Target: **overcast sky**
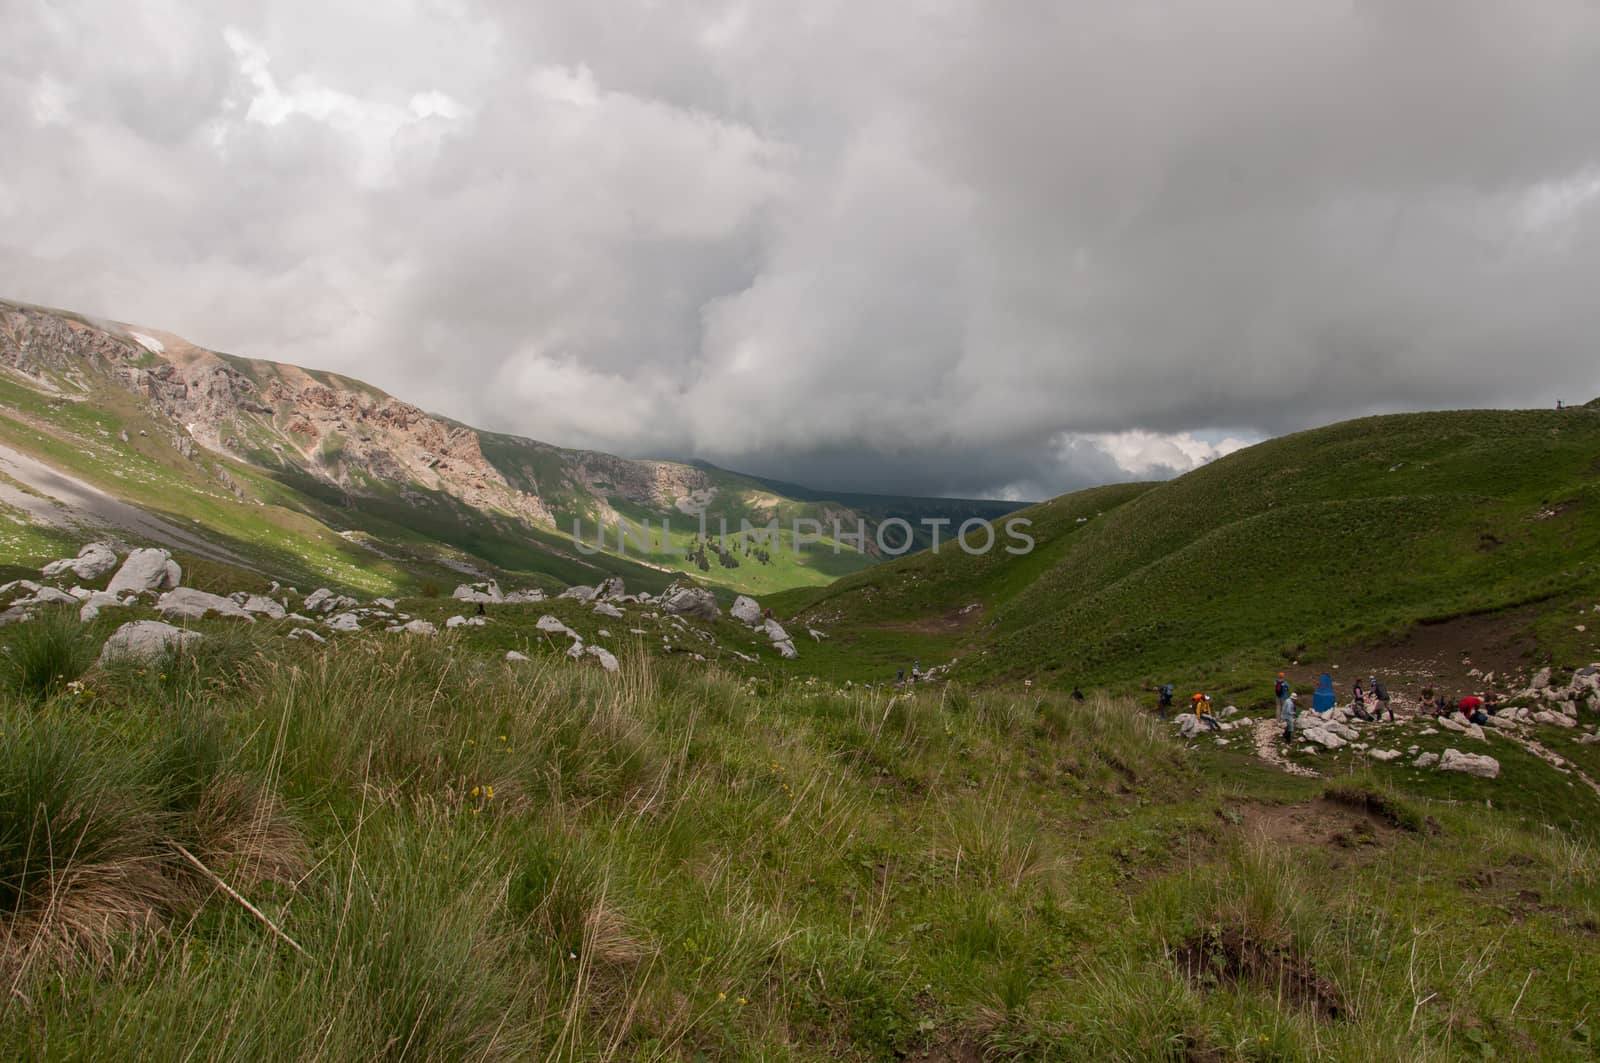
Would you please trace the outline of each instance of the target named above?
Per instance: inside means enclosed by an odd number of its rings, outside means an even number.
[[[836,489],[1038,497],[1104,480],[1165,475],[1258,437],[1380,410],[1588,401],[1600,390],[1600,5],[1589,0],[941,0],[768,2],[349,0],[0,0],[0,294],[168,329],[208,347],[343,371],[476,425],[637,456],[692,456]]]

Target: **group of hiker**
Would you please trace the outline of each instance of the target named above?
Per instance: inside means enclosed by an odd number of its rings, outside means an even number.
[[[1489,718],[1497,714],[1500,707],[1498,694],[1491,692],[1486,695],[1468,694],[1452,702],[1442,692],[1437,694],[1432,688],[1423,688],[1421,701],[1422,711],[1436,717],[1450,716],[1458,712],[1467,722],[1483,726],[1489,722]]]
[[[1369,722],[1380,722],[1386,717],[1391,722],[1395,720],[1390,694],[1385,684],[1375,676],[1369,676],[1365,684],[1359,677],[1353,684],[1350,711],[1359,719]],[[1284,673],[1279,671],[1274,686],[1274,697],[1278,711],[1278,718],[1284,723],[1284,742],[1292,742],[1298,710],[1297,697]],[[1212,730],[1220,730],[1220,723],[1213,709],[1210,695],[1197,691],[1190,698],[1192,712],[1199,722]],[[1158,689],[1158,713],[1163,720],[1173,707],[1175,686],[1168,682]],[[1331,708],[1333,694],[1328,678],[1323,678],[1329,689],[1322,691],[1329,699],[1326,708]]]

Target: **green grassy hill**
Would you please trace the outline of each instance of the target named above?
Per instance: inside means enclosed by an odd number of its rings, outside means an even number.
[[[1229,749],[1185,745],[1125,701],[934,685],[898,692],[730,673],[681,653],[663,660],[641,639],[614,675],[569,660],[509,608],[484,627],[427,639],[371,632],[312,647],[283,637],[284,622],[201,621],[196,646],[147,663],[90,665],[111,621],[47,615],[0,632],[0,978],[0,1056],[75,1059],[1152,1060],[1592,1058],[1600,974],[1600,800],[1509,743],[1493,746],[1507,773],[1498,780],[1424,777],[1402,765],[1329,765],[1329,779],[1289,778]],[[507,639],[530,650],[532,660],[502,661]]]
[[[1038,546],[1031,556],[971,558],[948,548],[849,577],[821,591],[792,591],[775,602],[786,615],[832,623],[839,671],[880,669],[919,653],[928,661],[961,656],[958,672],[971,678],[1037,678],[1065,685],[1134,685],[1162,677],[1224,678],[1401,632],[1418,623],[1538,602],[1592,602],[1600,586],[1600,412],[1587,408],[1558,411],[1467,411],[1368,418],[1277,439],[1244,450],[1167,483],[1104,488],[1070,495],[1016,514],[1033,520]]]

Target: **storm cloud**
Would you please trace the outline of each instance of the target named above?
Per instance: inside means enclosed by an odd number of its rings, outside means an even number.
[[[349,372],[429,408],[489,428],[633,455],[689,457],[839,489],[1036,497],[1105,480],[1169,475],[1260,437],[1379,410],[1581,402],[1600,394],[1600,109],[1600,6],[1581,0],[1019,2],[958,0],[881,4],[617,1],[609,3],[293,0],[268,4],[6,0],[0,53],[0,294],[168,329],[210,347]]]

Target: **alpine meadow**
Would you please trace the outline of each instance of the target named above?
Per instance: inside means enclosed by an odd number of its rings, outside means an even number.
[[[1600,6],[1580,0],[1435,4],[810,4],[662,0],[178,5],[16,0],[0,19],[0,956],[0,1060],[951,1063],[1596,1060],[1600,1042],[1600,224]]]

